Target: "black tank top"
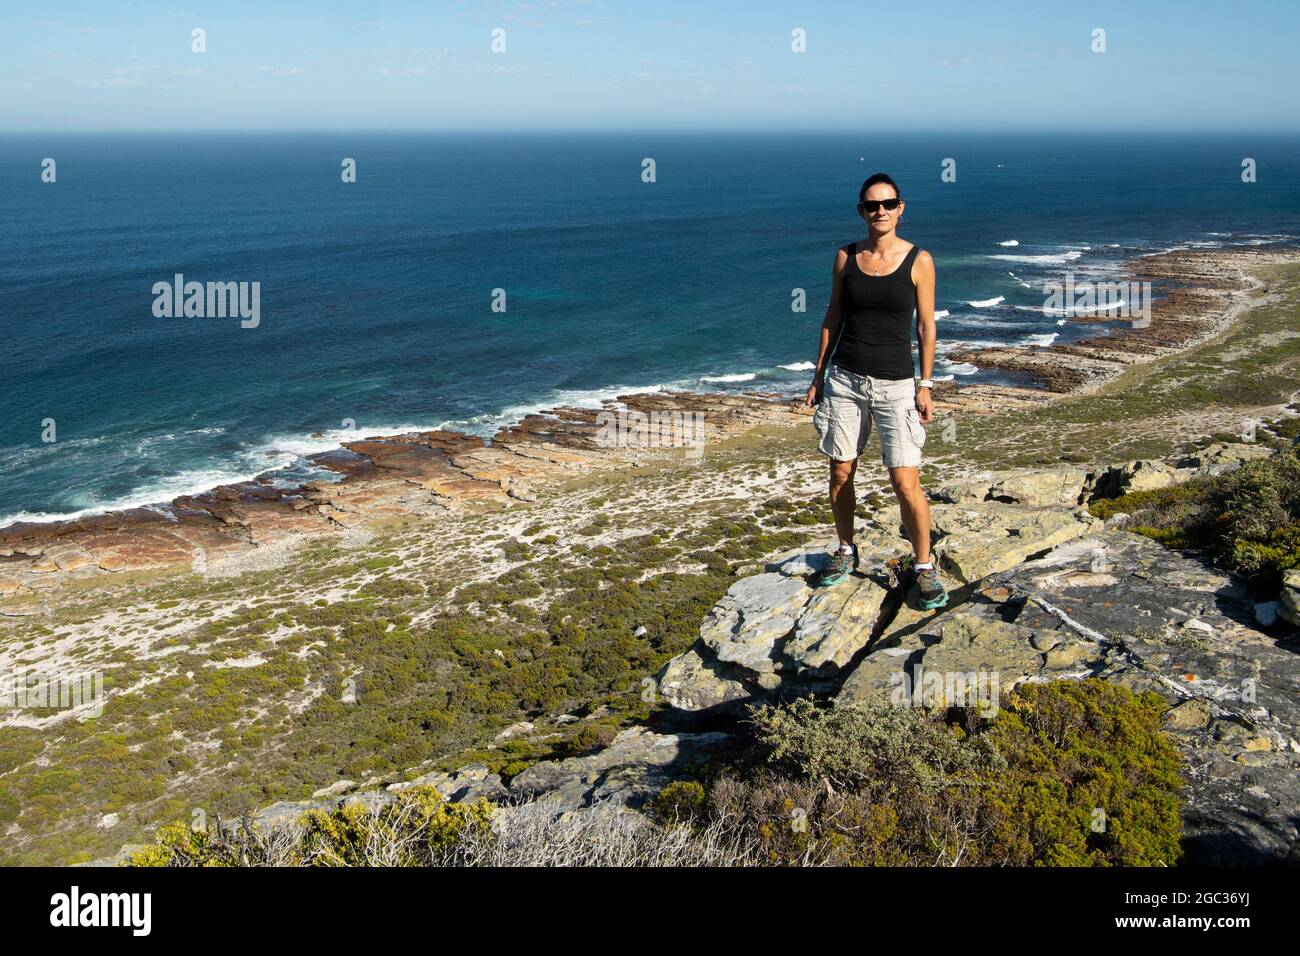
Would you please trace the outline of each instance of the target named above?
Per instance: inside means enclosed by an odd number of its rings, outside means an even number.
[[[841,302],[842,329],[832,360],[834,364],[856,374],[895,380],[913,377],[912,330],[915,305],[915,287],[911,277],[911,269],[919,248],[914,245],[895,272],[882,276],[867,276],[857,265],[856,242],[845,247],[848,258],[842,273]]]

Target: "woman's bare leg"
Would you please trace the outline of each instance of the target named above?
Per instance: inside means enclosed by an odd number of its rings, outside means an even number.
[[[889,469],[890,481],[899,503],[902,520],[915,553],[917,564],[930,563],[930,538],[931,516],[928,501],[919,481],[919,467],[898,467]]]
[[[840,544],[852,544],[854,535],[854,515],[856,507],[854,480],[857,464],[857,459],[849,461],[830,460],[830,500],[836,528]]]

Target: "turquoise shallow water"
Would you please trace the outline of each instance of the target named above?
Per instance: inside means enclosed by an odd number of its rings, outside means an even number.
[[[554,134],[0,136],[0,302],[0,524],[148,504],[274,469],[285,483],[312,473],[304,455],[333,446],[350,420],[359,435],[442,426],[487,434],[528,411],[559,403],[593,403],[622,391],[657,388],[797,390],[807,385],[835,247],[863,234],[853,207],[861,179],[880,168],[895,175],[909,203],[900,234],[930,250],[939,265],[940,354],[961,342],[1043,342],[1095,335],[1096,325],[1064,323],[1041,313],[1045,280],[1113,276],[1119,263],[1143,252],[1195,245],[1268,245],[1300,237],[1300,140],[1256,138],[1107,140],[1063,137],[812,134]],[[152,286],[178,273],[190,280],[260,282],[260,325],[244,330],[237,320],[154,316]],[[975,380],[989,373],[940,361],[938,373]],[[40,163],[47,155],[58,162],[58,183],[40,183]],[[340,182],[341,158],[357,159],[358,183]],[[1240,182],[1244,156],[1257,160],[1258,182]],[[940,182],[940,163],[957,159],[957,182]],[[794,288],[807,290],[808,312],[790,311]],[[657,182],[640,180],[645,157],[655,159]],[[505,289],[506,312],[491,311],[494,289]],[[57,442],[41,441],[45,420],[54,420]]]

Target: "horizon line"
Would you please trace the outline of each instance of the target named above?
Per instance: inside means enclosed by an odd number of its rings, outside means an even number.
[[[91,127],[72,129],[0,129],[0,135],[76,135],[99,134],[140,135],[248,134],[259,133],[303,134],[376,134],[380,133],[443,134],[639,134],[644,133],[825,134],[871,136],[919,135],[1001,135],[1086,136],[1104,133],[1142,136],[1189,135],[1220,137],[1247,135],[1272,135],[1300,137],[1300,131],[1292,127],[1191,128],[1175,127],[1147,129],[1114,126],[1093,128],[1063,127],[1044,128],[1010,127],[979,129],[964,127],[945,129],[940,128],[858,129],[843,127],[753,127],[653,126],[625,127],[595,126],[545,127],[360,127],[219,127],[197,128],[125,128]]]

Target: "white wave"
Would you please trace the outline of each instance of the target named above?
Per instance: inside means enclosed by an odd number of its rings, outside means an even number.
[[[432,427],[441,430],[454,430],[490,438],[500,427],[518,422],[529,415],[541,413],[560,406],[593,409],[601,408],[605,403],[615,401],[620,395],[649,394],[660,392],[666,388],[662,383],[646,386],[617,386],[588,390],[555,390],[544,399],[533,402],[509,406],[496,413],[483,414],[464,419],[446,420]],[[427,426],[416,430],[429,430]]]
[[[1033,334],[1025,337],[1020,344],[1034,346],[1046,347],[1052,345],[1060,334],[1056,332],[1051,333]]]
[[[1012,319],[1006,320],[1000,320],[988,318],[988,313],[979,313],[959,316],[952,319],[950,324],[956,326],[969,327],[982,330],[995,329],[1004,329],[1020,331],[1024,331],[1028,323],[1023,320]]]
[[[1014,272],[1008,271],[1008,275],[1024,288],[1034,288],[1031,284],[1021,279]]]
[[[756,372],[744,373],[728,374],[716,376],[703,376],[699,378],[699,382],[712,383],[733,383],[738,382],[751,381],[757,378],[757,373]]]
[[[998,245],[1004,247],[1016,247],[1020,245],[1019,240],[1011,239],[999,242]]]
[[[934,319],[947,318],[950,314],[949,310],[937,310],[934,314]],[[814,367],[810,362],[809,367],[810,369]]]
[[[994,298],[985,300],[974,300],[967,302],[970,306],[978,308],[985,308],[995,306],[1004,302],[1006,300],[1001,295]]]
[[[19,512],[0,518],[0,528],[24,521],[43,523],[71,520],[156,505],[180,497],[200,495],[220,486],[250,481],[276,466],[264,467],[251,463],[245,468],[216,468],[187,470],[161,479],[114,500],[93,504],[67,513]]]
[[[789,371],[810,371],[815,369],[815,363],[806,361],[792,363],[779,365],[778,367]]]
[[[964,362],[948,363],[944,366],[948,372],[955,376],[965,376],[974,374],[979,371],[978,367],[972,363]]]
[[[1045,265],[1062,264],[1076,260],[1085,254],[1079,250],[1071,250],[1065,253],[1055,254],[1029,255],[992,255],[987,258],[999,261],[1012,262],[1035,265]]]
[[[1089,308],[1080,306],[1067,309],[1045,306],[1012,306],[1014,310],[1036,313],[1048,317],[1068,317],[1116,311],[1127,304],[1120,298],[1114,302]]]
[[[1004,341],[982,340],[955,340],[951,341],[941,341],[936,344],[937,353],[941,356],[951,351],[967,348],[999,348],[1004,347],[1008,344]]]

